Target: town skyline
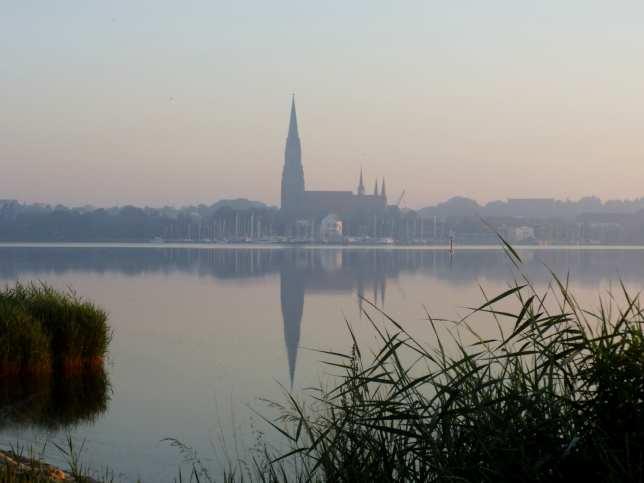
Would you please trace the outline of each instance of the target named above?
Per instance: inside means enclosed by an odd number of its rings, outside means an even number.
[[[644,69],[636,60],[644,44],[644,5],[633,2],[617,8],[603,2],[545,2],[528,7],[500,1],[462,6],[431,2],[411,2],[401,9],[384,2],[331,2],[315,6],[291,2],[230,4],[197,1],[188,8],[169,1],[41,5],[13,1],[4,9],[0,27],[9,42],[0,43],[2,59],[0,118],[0,197],[24,201],[103,206],[120,205],[154,206],[210,203],[217,199],[243,197],[279,206],[281,173],[289,93],[297,92],[304,165],[310,189],[344,189],[353,185],[363,165],[368,190],[375,177],[386,177],[390,199],[406,190],[405,205],[417,209],[461,194],[482,202],[519,197],[630,199],[642,196],[644,102],[640,94]]]
[[[202,205],[209,206],[215,206],[219,203],[246,201],[263,204],[267,207],[284,208],[284,185],[285,168],[295,149],[295,160],[300,179],[296,184],[301,183],[304,190],[302,150],[295,104],[295,93],[291,93],[289,119],[283,159],[285,163],[281,175],[282,181],[281,194],[276,203],[250,197],[232,195],[199,202],[188,202],[180,205],[168,203],[164,204],[151,204],[137,205],[133,203],[121,203],[115,202],[98,205],[87,202],[81,202],[74,204],[44,200],[27,200],[19,198],[0,198],[2,202],[15,201],[27,205],[63,206],[70,208],[80,208],[84,207],[99,208],[111,208],[121,206],[135,206],[155,209],[168,207],[179,208]],[[434,204],[426,203],[422,206],[408,207],[415,210],[425,210],[438,207],[454,202],[473,202],[481,209],[500,203],[511,203],[517,200],[536,202],[548,202],[582,204],[587,203],[594,205],[621,202],[629,203],[644,199],[644,195],[631,198],[601,198],[594,194],[588,194],[582,195],[577,198],[561,198],[542,196],[493,198],[483,201],[461,194],[456,193],[442,200],[437,200]],[[358,183],[355,187],[348,187],[333,186],[332,191],[310,190],[310,184],[305,185],[309,194],[335,195],[339,193],[355,195],[357,200],[360,196],[370,198],[369,183],[372,179],[365,175],[365,164],[360,164]],[[386,177],[373,176],[374,188],[373,195],[387,203],[387,197],[384,190]],[[399,195],[388,198],[391,205],[398,207],[407,207],[406,203],[402,203],[408,193],[404,187]],[[319,200],[311,199],[309,204],[323,210]]]
[[[76,206],[90,205],[100,208],[129,205],[150,207],[185,206],[214,203],[221,200],[244,199],[261,202],[269,206],[280,207],[280,198],[279,187],[273,187],[271,194],[266,198],[255,196],[242,188],[239,192],[224,191],[219,194],[198,194],[193,198],[178,199],[171,195],[164,199],[146,201],[128,197],[121,201],[117,199],[110,200],[109,194],[104,198],[93,201],[91,196],[87,199],[63,197],[52,199],[37,195],[29,198],[18,196],[10,196],[12,191],[5,189],[0,199],[14,199],[23,203],[40,203],[53,205]],[[578,194],[571,196],[557,194],[546,188],[540,192],[527,190],[532,196],[525,196],[526,190],[521,191],[520,187],[509,189],[507,196],[493,195],[478,198],[455,187],[456,192],[449,193],[445,192],[445,197],[440,198],[435,195],[423,196],[412,192],[399,183],[395,183],[398,173],[385,167],[384,172],[392,173],[392,181],[387,181],[393,185],[397,192],[390,191],[390,201],[395,201],[405,192],[403,205],[412,209],[420,209],[437,205],[453,198],[465,198],[474,200],[482,206],[493,202],[519,198],[540,199],[549,199],[561,201],[577,201],[587,198],[598,198],[604,202],[612,200],[634,200],[644,197],[644,192],[633,191],[633,196],[602,196],[596,192],[570,191]],[[372,183],[379,183],[385,176],[371,173],[372,167],[366,160],[362,162],[348,163],[352,171],[345,176],[329,180],[331,190],[345,190],[348,186],[340,184],[339,180],[349,180],[351,190],[356,191],[355,182],[358,176],[364,178],[366,191],[371,192]],[[319,174],[319,169],[312,163],[318,158],[304,153],[305,165],[312,174],[307,177],[307,188],[320,189],[322,183],[313,177]],[[283,160],[283,151],[280,159],[276,159],[268,176],[275,176],[276,180],[280,179]],[[200,176],[195,175],[195,183],[202,181]],[[296,94],[290,93],[287,98],[292,99]],[[283,149],[285,136],[280,143]],[[302,142],[306,147],[306,139]],[[307,163],[309,158],[314,158]],[[411,203],[406,202],[411,199]]]

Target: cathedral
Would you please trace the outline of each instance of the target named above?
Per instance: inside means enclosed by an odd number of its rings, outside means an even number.
[[[387,206],[387,200],[385,182],[384,177],[379,190],[377,180],[372,194],[366,194],[363,179],[363,175],[361,170],[356,193],[349,191],[316,191],[306,190],[303,169],[301,144],[298,129],[295,102],[293,96],[291,107],[289,126],[285,149],[285,153],[281,189],[281,211],[291,219],[319,219],[330,214],[334,214],[343,219],[355,216],[360,216],[383,213]]]

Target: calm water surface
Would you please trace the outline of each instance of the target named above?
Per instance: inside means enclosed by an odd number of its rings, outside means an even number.
[[[0,408],[0,443],[4,446],[19,444],[38,447],[45,441],[62,441],[69,434],[78,442],[85,440],[84,462],[99,470],[107,465],[122,480],[171,481],[177,474],[182,458],[163,438],[177,438],[194,447],[211,468],[219,468],[225,457],[252,445],[261,429],[268,441],[275,436],[249,410],[266,408],[259,398],[281,400],[280,385],[296,391],[328,379],[327,370],[319,362],[321,356],[308,348],[343,350],[349,349],[345,317],[368,346],[374,338],[366,319],[361,313],[362,297],[373,302],[400,321],[422,340],[430,340],[424,306],[435,317],[454,318],[467,314],[465,307],[482,302],[481,287],[489,294],[504,290],[516,273],[501,250],[479,249],[458,250],[453,257],[443,249],[364,249],[314,248],[75,245],[71,246],[12,246],[0,246],[0,284],[41,279],[59,288],[69,288],[107,308],[114,333],[107,369],[108,387],[102,381],[79,381],[72,392],[60,394],[53,389],[40,399],[49,400],[48,418],[14,418],[6,408]],[[525,272],[542,288],[548,283],[547,266],[563,277],[569,272],[579,301],[596,307],[599,293],[611,289],[620,278],[633,290],[644,289],[644,249],[612,249],[521,250]],[[11,393],[15,403],[27,393],[4,388],[3,405]],[[46,452],[48,459],[58,463],[63,459],[50,445]],[[57,414],[61,400],[71,413]],[[480,329],[493,331],[492,323]]]

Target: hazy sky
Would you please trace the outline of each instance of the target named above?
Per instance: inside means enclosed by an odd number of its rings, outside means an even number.
[[[521,196],[622,198],[644,196],[644,1],[571,0],[512,1],[274,1],[0,0],[0,197],[53,203],[110,205],[130,203],[151,205],[209,203],[223,197],[249,197],[277,205],[291,91],[296,91],[306,184],[311,189],[354,189],[361,164],[371,191],[374,176],[385,176],[390,199],[406,189],[405,205],[416,208],[460,194],[483,201]]]

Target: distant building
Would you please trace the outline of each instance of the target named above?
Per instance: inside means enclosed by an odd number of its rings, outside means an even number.
[[[511,241],[518,242],[522,242],[536,239],[535,238],[535,231],[533,227],[527,226],[520,226],[516,227],[512,227],[510,230],[510,237]]]
[[[298,219],[295,223],[295,232],[294,234],[296,238],[303,241],[306,240],[312,240],[315,238],[314,225],[310,220],[306,219]]]
[[[286,141],[281,190],[281,210],[289,218],[293,220],[302,219],[313,219],[320,220],[326,216],[333,213],[341,220],[351,216],[384,212],[387,206],[387,199],[384,178],[382,182],[382,190],[378,191],[377,184],[373,195],[365,194],[362,170],[355,195],[352,191],[306,191],[305,186],[301,145],[298,129],[296,110],[293,97],[291,107],[289,127]]]
[[[342,241],[343,233],[343,224],[336,214],[329,214],[323,218],[320,224],[320,237],[322,241],[329,242],[338,242]]]

